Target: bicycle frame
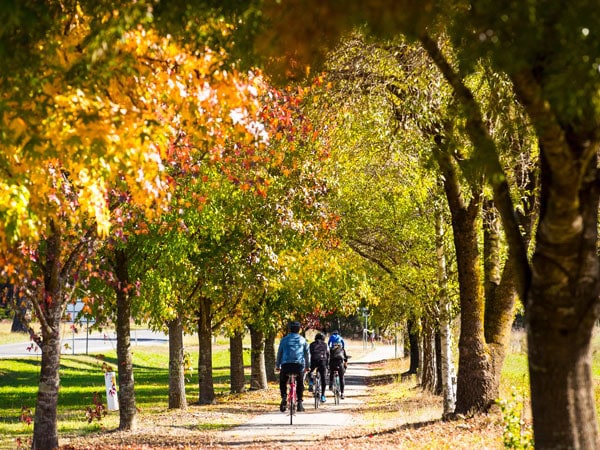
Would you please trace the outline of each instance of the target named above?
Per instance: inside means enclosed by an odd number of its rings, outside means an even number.
[[[319,409],[318,408],[321,402],[321,378],[319,373],[316,369],[314,375],[312,375],[314,378],[313,387],[314,403],[315,409]]]
[[[338,370],[334,370],[333,372],[334,378],[334,383],[333,387],[334,399],[335,404],[338,405],[340,404],[341,389],[340,384],[340,379]]]
[[[296,374],[291,372],[288,376],[289,391],[288,394],[288,406],[290,418],[290,425],[294,424],[293,423],[293,417],[295,414],[297,402],[296,379]]]

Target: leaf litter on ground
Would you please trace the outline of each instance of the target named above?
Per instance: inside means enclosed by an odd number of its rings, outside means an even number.
[[[400,376],[404,362],[398,360],[370,365],[376,376],[386,375],[378,379],[391,381],[370,385],[368,389],[368,399],[351,410],[354,426],[338,429],[317,442],[262,441],[242,446],[246,449],[286,449],[317,448],[326,450],[343,448],[390,449],[502,449],[502,418],[496,408],[491,413],[458,420],[442,421],[441,397],[424,392],[416,383],[414,377],[402,380]],[[186,410],[139,411],[138,416],[138,425],[135,431],[105,431],[82,435],[61,434],[61,450],[129,449],[133,450],[162,449],[241,448],[228,445],[219,437],[222,431],[245,423],[253,417],[277,409],[279,396],[276,383],[270,383],[269,389],[219,396],[215,405],[190,404]],[[256,429],[257,439],[260,440],[260,429]]]

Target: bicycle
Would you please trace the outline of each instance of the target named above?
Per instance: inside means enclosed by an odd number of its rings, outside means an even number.
[[[290,420],[290,425],[294,424],[293,423],[293,417],[295,414],[297,406],[296,378],[297,374],[291,372],[288,376],[288,385],[289,383],[288,398],[287,397]]]
[[[340,403],[341,391],[339,374],[337,369],[335,369],[333,373],[334,373],[334,382],[333,387],[334,401],[335,405],[339,405]]]
[[[318,409],[321,403],[321,397],[322,393],[321,384],[321,379],[320,375],[317,370],[316,372],[315,370],[315,374],[310,376],[312,376],[314,381],[313,383],[313,387],[314,405],[315,409]]]

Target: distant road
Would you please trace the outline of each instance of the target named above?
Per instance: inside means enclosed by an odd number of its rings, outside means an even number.
[[[61,343],[62,347],[62,354],[76,354],[97,353],[109,350],[116,349],[116,333],[112,332],[95,332],[91,333],[87,337],[85,330],[81,330],[77,333],[65,332]],[[31,341],[24,340],[20,343],[4,344],[0,345],[0,358],[28,357],[35,356],[41,356],[41,350]],[[163,333],[158,333],[147,329],[131,331],[131,339],[132,345],[164,345],[168,344],[168,337]]]

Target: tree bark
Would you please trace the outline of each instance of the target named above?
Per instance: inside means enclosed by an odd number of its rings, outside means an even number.
[[[439,330],[435,330],[434,335],[435,364],[436,376],[436,382],[434,392],[435,395],[441,395],[443,391],[442,382],[442,373],[441,354],[442,350],[441,345],[441,334]]]
[[[435,334],[433,321],[430,315],[422,320],[423,326],[422,334],[423,338],[423,354],[421,374],[421,387],[428,392],[434,393],[437,381],[436,378],[437,373],[436,366],[435,343]]]
[[[243,331],[237,331],[234,335],[230,337],[230,375],[231,393],[242,393],[245,389],[245,377],[243,355],[243,338],[244,334]]]
[[[266,389],[268,386],[265,366],[264,349],[265,341],[264,332],[256,326],[249,326],[251,338],[251,369],[250,390],[259,390]]]
[[[198,366],[199,388],[199,405],[215,404],[215,398],[214,385],[212,371],[212,339],[211,300],[207,297],[201,297],[199,304],[198,336],[199,342],[199,362]]]
[[[441,385],[443,400],[443,416],[446,417],[453,413],[455,409],[456,399],[456,380],[453,359],[450,305],[450,301],[448,297],[448,282],[444,241],[444,232],[441,211],[436,207],[435,215],[436,237],[436,249],[438,273],[440,324],[440,353]]]
[[[168,322],[169,334],[169,400],[168,407],[174,409],[187,409],[187,404],[185,384],[184,361],[183,328],[181,317],[178,317]]]
[[[37,313],[42,323],[42,340],[40,344],[42,354],[40,378],[36,403],[32,444],[32,450],[44,450],[58,448],[57,413],[58,392],[60,383],[60,348],[62,304],[62,281],[60,277],[60,261],[62,250],[61,236],[55,231],[46,241],[46,259],[44,267],[44,285],[40,299],[35,299],[38,304]]]
[[[499,389],[502,369],[514,319],[514,311],[517,298],[517,291],[514,273],[514,259],[509,257],[504,264],[504,268],[501,267],[500,248],[500,226],[493,201],[485,201],[484,206],[483,238],[484,242],[484,275],[485,309],[484,324],[485,340],[488,345],[491,359],[492,377],[490,389],[493,396],[498,398],[500,394]]]
[[[115,270],[118,281],[116,290],[117,306],[116,328],[117,336],[117,348],[120,422],[119,427],[120,430],[135,430],[137,423],[137,412],[134,387],[133,366],[131,348],[130,324],[131,316],[131,304],[130,287],[128,260],[126,250],[118,248],[115,252]]]
[[[457,381],[457,397],[455,413],[468,414],[488,410],[496,398],[493,394],[493,367],[484,333],[484,295],[481,279],[477,221],[481,207],[481,194],[475,191],[469,205],[465,203],[454,163],[439,139],[440,149],[435,153],[444,179],[444,187],[451,212],[454,244],[456,250],[461,313],[460,318],[461,329],[459,340],[459,365]]]
[[[578,153],[578,149],[543,149],[542,180],[542,206],[533,261],[532,282],[526,310],[530,380],[534,430],[536,448],[545,449],[571,448],[590,449],[600,448],[591,365],[590,346],[593,328],[599,312],[599,269],[597,252],[598,196],[596,142],[594,146],[594,155],[587,166],[578,167],[581,161],[554,161],[555,167],[551,167],[545,159],[562,154],[572,155]],[[582,181],[578,187],[575,179],[569,179],[570,168]],[[575,194],[563,186],[569,181],[577,187]]]
[[[419,332],[416,325],[414,320],[407,320],[407,328],[409,344],[409,355],[410,361],[409,366],[409,370],[402,375],[408,375],[417,374],[420,364],[419,357],[420,353],[419,348]]]
[[[264,354],[266,375],[268,381],[273,382],[278,380],[278,376],[275,370],[276,360],[275,341],[276,335],[274,331],[269,331],[265,337],[265,347]]]

